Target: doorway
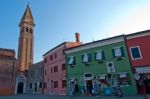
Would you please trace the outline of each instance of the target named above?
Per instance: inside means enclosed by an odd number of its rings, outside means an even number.
[[[35,83],[35,87],[34,92],[37,92],[37,83]]]
[[[145,81],[146,94],[150,94],[150,79],[147,78]]]
[[[24,86],[23,82],[19,82],[21,83],[18,83],[18,88],[17,92],[18,94],[22,94],[23,92],[23,86]]]
[[[87,94],[90,95],[92,95],[92,91],[93,87],[92,80],[87,80],[86,83]]]

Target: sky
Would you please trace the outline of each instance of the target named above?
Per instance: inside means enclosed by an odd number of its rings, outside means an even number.
[[[43,55],[49,50],[61,43],[67,41],[75,41],[75,33],[79,31],[81,42],[86,43],[110,37],[122,34],[126,34],[133,33],[140,31],[149,30],[150,28],[150,0],[0,0],[0,48],[14,49],[16,53],[16,59],[17,57],[18,46],[19,30],[19,23],[29,1],[29,3],[35,23],[34,34],[34,63],[41,61],[43,59]]]

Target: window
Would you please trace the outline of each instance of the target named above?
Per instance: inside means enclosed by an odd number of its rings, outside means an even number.
[[[62,80],[62,88],[65,88],[66,86],[66,80]]]
[[[86,54],[82,55],[82,62],[86,64],[89,64],[90,60],[91,62],[90,55],[91,54],[84,53]]]
[[[137,47],[131,47],[130,50],[131,55],[132,59],[133,60],[137,59],[141,59],[142,58],[141,53],[139,46],[135,46]]]
[[[30,89],[32,89],[32,83],[30,83]]]
[[[54,66],[54,72],[58,72],[58,66]]]
[[[44,88],[47,88],[47,84],[48,83],[44,82]]]
[[[62,51],[63,55],[65,55],[65,50]]]
[[[33,73],[34,73],[32,69],[31,73],[31,77],[33,77]]]
[[[33,31],[30,27],[30,33],[34,32]]]
[[[26,28],[26,32],[29,32],[29,28],[27,26]]]
[[[97,78],[98,79],[100,83],[105,83],[106,85],[107,82],[105,73],[104,75],[98,75]]]
[[[41,68],[40,73],[41,77],[43,74],[43,68]]]
[[[117,74],[118,78],[117,76],[119,84],[122,85],[131,85],[131,82],[129,74],[124,72],[125,73],[121,73]]]
[[[107,72],[110,73],[115,72],[115,68],[113,62],[108,62],[107,65]]]
[[[74,56],[70,56],[68,59],[68,65],[75,65],[75,57]]]
[[[113,49],[112,50],[113,58],[115,58],[119,59],[125,56],[125,55],[123,47],[117,47]]]
[[[57,53],[55,53],[55,60],[57,57]]]
[[[103,62],[101,61],[105,60],[104,51],[100,50],[100,51],[95,52],[95,60],[99,62]]]
[[[51,73],[53,73],[52,66],[51,68]]]
[[[62,64],[62,71],[66,70],[66,68],[65,64],[66,63]]]
[[[58,88],[58,81],[54,81],[54,88]]]
[[[42,82],[39,83],[39,88],[42,88]]]
[[[45,58],[44,61],[44,63],[47,63],[47,58]]]
[[[45,76],[46,74],[46,68],[45,70]]]
[[[50,60],[53,60],[53,55],[51,55],[50,58]]]

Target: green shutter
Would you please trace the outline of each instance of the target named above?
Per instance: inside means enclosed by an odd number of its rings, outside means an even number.
[[[121,56],[124,57],[125,57],[125,55],[123,47],[124,46],[120,47],[121,52]]]
[[[91,54],[88,54],[88,60],[90,63],[92,58]]]
[[[73,64],[76,65],[76,59],[77,58],[73,57]]]
[[[81,57],[82,64],[83,64],[83,60],[84,56],[83,54]]]
[[[94,57],[95,61],[97,61],[96,58],[97,52],[94,52]]]
[[[70,65],[69,63],[70,57],[68,57],[67,60],[67,64]]]
[[[115,49],[112,49],[112,55],[114,59],[115,57]]]
[[[105,54],[103,49],[102,54],[102,60],[105,60]]]

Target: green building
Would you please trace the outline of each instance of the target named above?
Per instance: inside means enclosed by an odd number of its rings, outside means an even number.
[[[67,94],[69,91],[70,83],[74,81],[79,85],[79,90],[84,86],[85,89],[89,91],[89,88],[91,92],[92,90],[90,89],[94,88],[95,83],[99,83],[101,85],[100,89],[101,88],[100,94],[104,94],[104,89],[113,87],[117,84],[120,84],[123,94],[124,95],[129,95],[136,94],[137,92],[135,81],[134,81],[132,72],[129,59],[128,56],[124,39],[124,35],[119,35],[121,36],[118,36],[110,38],[92,42],[90,43],[84,44],[80,46],[69,49],[65,51],[66,55],[67,65],[66,64],[67,74]]]

